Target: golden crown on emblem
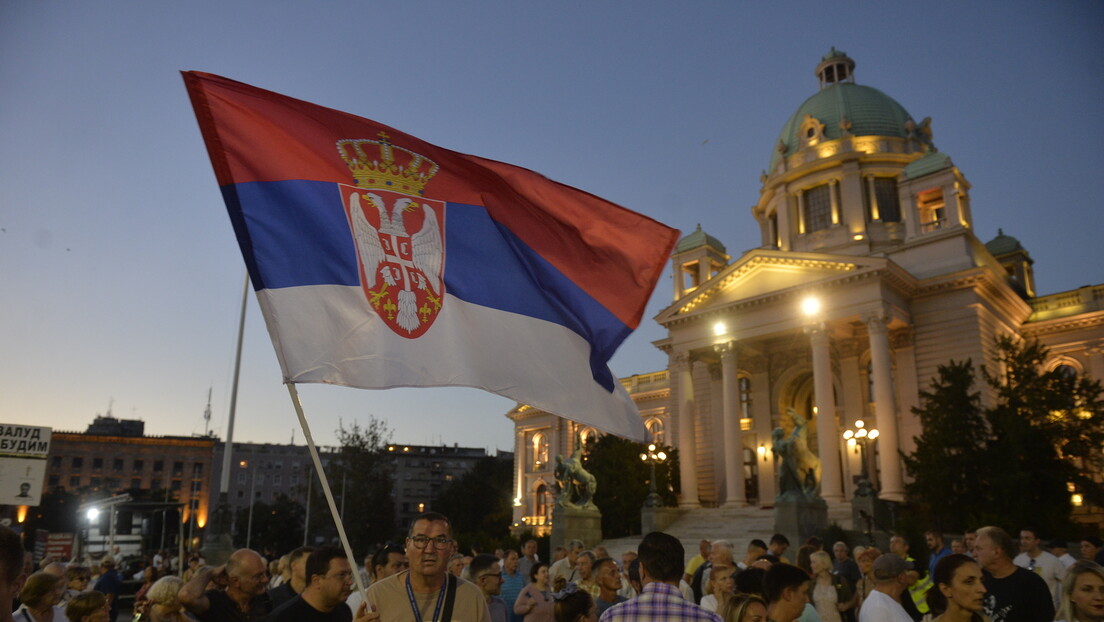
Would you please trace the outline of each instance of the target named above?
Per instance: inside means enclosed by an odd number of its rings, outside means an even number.
[[[421,194],[425,186],[440,168],[436,163],[421,155],[404,148],[393,145],[385,132],[379,132],[380,139],[342,139],[337,142],[338,152],[351,171],[358,187],[389,190],[407,194]]]

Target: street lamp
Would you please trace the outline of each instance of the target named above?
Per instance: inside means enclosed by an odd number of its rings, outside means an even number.
[[[657,492],[655,483],[656,477],[655,472],[656,464],[665,462],[667,455],[662,451],[657,451],[657,447],[654,443],[648,445],[646,453],[640,453],[641,460],[649,465],[650,471],[650,475],[649,492],[644,503],[644,507],[649,507],[653,508],[662,507],[662,502]]]
[[[875,443],[880,433],[877,429],[867,429],[863,420],[857,420],[853,429],[846,430],[843,434],[849,448],[854,449],[857,445],[860,451],[861,473],[857,482],[857,496],[871,496],[874,492],[874,488],[869,478],[867,446]]]
[[[245,546],[246,549],[250,548],[254,505],[255,499],[256,470],[255,467],[251,471],[251,478],[250,497],[247,527],[247,536]],[[249,464],[247,460],[241,460],[238,465],[242,468],[248,468]]]

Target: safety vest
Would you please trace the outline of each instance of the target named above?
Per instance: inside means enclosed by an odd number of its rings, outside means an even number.
[[[926,575],[909,586],[908,591],[911,598],[917,609],[921,614],[925,614],[929,612],[929,607],[926,601],[926,597],[929,590],[933,587],[933,583],[930,574]],[[915,560],[908,556],[905,560],[915,567]]]

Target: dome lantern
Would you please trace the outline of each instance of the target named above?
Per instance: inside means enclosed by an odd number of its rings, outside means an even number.
[[[815,71],[819,81],[821,89],[843,82],[854,82],[853,73],[855,62],[843,52],[832,47],[829,52],[822,59]]]

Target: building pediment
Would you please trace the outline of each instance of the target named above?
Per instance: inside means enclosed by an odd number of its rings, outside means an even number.
[[[664,325],[682,318],[718,307],[783,295],[816,286],[823,286],[833,282],[875,272],[885,272],[894,265],[886,258],[832,255],[819,253],[800,253],[762,249],[757,249],[749,252],[699,287],[688,293],[655,317],[659,324]],[[901,270],[889,270],[894,274],[907,279],[907,275]]]

